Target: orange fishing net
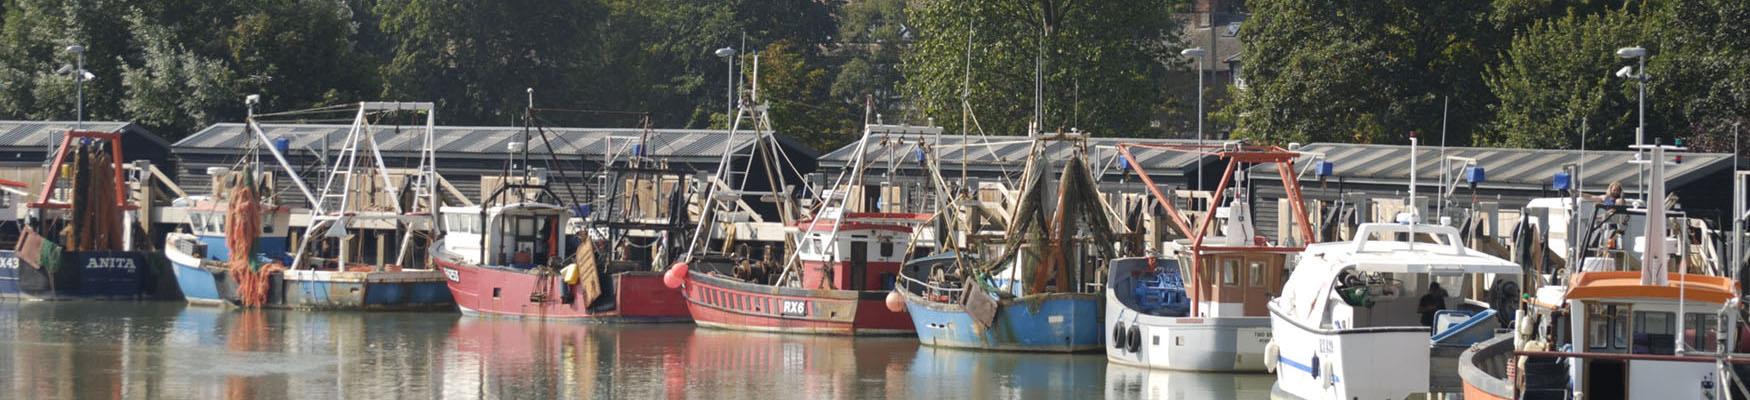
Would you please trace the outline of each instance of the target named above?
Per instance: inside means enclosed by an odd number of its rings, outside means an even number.
[[[245,307],[258,307],[265,304],[270,283],[269,279],[272,273],[285,270],[284,266],[277,262],[268,263],[257,268],[253,263],[253,247],[261,231],[262,217],[262,205],[251,181],[246,175],[235,180],[230,195],[228,212],[226,218],[226,244],[231,253],[228,265],[230,274],[237,283],[237,292],[239,300]]]

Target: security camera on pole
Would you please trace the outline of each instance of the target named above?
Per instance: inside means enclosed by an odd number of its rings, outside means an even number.
[[[1631,66],[1626,66],[1616,72],[1616,77],[1635,80],[1638,87],[1638,124],[1635,135],[1635,146],[1644,146],[1645,120],[1645,91],[1646,83],[1649,77],[1645,70],[1645,65],[1647,53],[1646,49],[1637,46],[1621,48],[1616,51],[1616,56],[1625,59],[1636,59],[1639,64],[1638,68]],[[1637,174],[1637,191],[1641,192],[1643,204],[1647,201],[1646,168],[1644,164]],[[1644,150],[1637,148],[1635,161],[1643,160]]]

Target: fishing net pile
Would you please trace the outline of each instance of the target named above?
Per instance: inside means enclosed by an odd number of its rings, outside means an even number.
[[[241,177],[233,180],[226,220],[230,222],[225,226],[226,243],[230,253],[228,264],[229,273],[237,284],[237,298],[245,307],[258,307],[266,303],[271,274],[286,269],[278,262],[261,263],[254,255],[255,243],[262,230],[262,213],[263,207],[252,178],[246,173],[240,173]]]

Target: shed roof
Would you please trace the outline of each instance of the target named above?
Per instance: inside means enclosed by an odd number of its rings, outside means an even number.
[[[935,134],[916,130],[893,132],[876,129],[869,137],[865,157],[866,168],[890,168],[896,161],[900,168],[914,168],[918,166],[915,155],[921,144],[940,143],[935,145],[941,165],[956,168],[964,160],[970,169],[983,170],[1001,169],[1024,166],[1033,142],[1026,136],[964,136],[956,134]],[[1139,163],[1152,174],[1181,173],[1194,168],[1200,157],[1194,154],[1156,149],[1136,148],[1131,151]],[[1116,145],[1121,143],[1192,144],[1195,140],[1094,137],[1088,139],[1090,164],[1097,169],[1118,167]],[[822,168],[844,168],[855,160],[858,142],[853,142],[819,157]],[[1047,143],[1047,159],[1062,160],[1069,156],[1072,147],[1068,142],[1056,141]],[[1215,159],[1211,157],[1201,160],[1206,163]]]
[[[650,130],[649,147],[643,151],[647,156],[677,159],[681,161],[717,161],[728,144],[739,152],[755,143],[752,131],[738,131],[732,138],[727,130],[670,129]],[[434,130],[434,142],[439,158],[502,158],[510,142],[522,140],[524,128],[513,126],[492,127],[436,126]],[[630,128],[547,128],[554,136],[552,145],[554,154],[584,154],[625,153],[644,134],[645,130]],[[243,123],[219,123],[208,127],[174,144],[176,152],[205,153],[232,153],[254,146],[254,136],[245,131]],[[264,133],[271,138],[287,138],[292,149],[321,149],[325,140],[332,149],[337,150],[352,126],[341,124],[261,124]],[[421,144],[416,126],[378,126],[374,133],[377,142],[384,153],[414,154]],[[775,135],[791,157],[812,158],[816,153],[810,148],[783,135]],[[531,149],[546,149],[541,143],[533,143]]]
[[[1485,183],[1479,186],[1500,189],[1540,189],[1548,186],[1565,164],[1584,164],[1582,180],[1589,189],[1600,190],[1610,182],[1622,182],[1626,191],[1635,193],[1638,167],[1630,162],[1636,157],[1634,151],[1586,151],[1582,160],[1580,151],[1572,150],[1455,147],[1448,147],[1443,150],[1447,157],[1473,158],[1485,171]],[[1440,173],[1442,148],[1435,146],[1419,146],[1415,169],[1410,167],[1410,147],[1405,145],[1315,143],[1300,147],[1299,151],[1306,153],[1297,161],[1297,165],[1304,165],[1314,159],[1314,154],[1322,154],[1334,164],[1334,175],[1342,177],[1348,182],[1370,184],[1406,184],[1411,170],[1417,171],[1417,177],[1428,185],[1435,185]],[[1722,153],[1681,153],[1682,163],[1667,167],[1668,184],[1674,187],[1684,185],[1731,166],[1731,155]],[[1455,174],[1464,161],[1454,161],[1448,174]],[[1263,179],[1276,179],[1275,174],[1260,173],[1253,176]]]
[[[0,122],[0,147],[37,148],[47,148],[59,135],[80,125],[77,121],[25,121],[7,120]],[[168,142],[129,122],[111,121],[84,121],[82,130],[90,131],[113,132],[127,129],[153,141],[169,146]]]

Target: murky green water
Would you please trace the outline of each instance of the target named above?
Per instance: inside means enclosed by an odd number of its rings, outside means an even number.
[[[914,340],[772,335],[698,329],[686,324],[615,326],[468,318],[448,313],[365,313],[281,311],[230,311],[171,303],[22,303],[0,301],[0,398],[37,399],[72,398],[258,399],[605,398],[655,399],[998,398],[1168,398],[1211,399],[1268,397],[1269,376],[1163,372],[1108,365],[1102,354],[1068,355],[971,352],[920,347]]]

